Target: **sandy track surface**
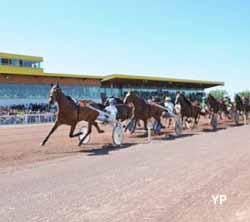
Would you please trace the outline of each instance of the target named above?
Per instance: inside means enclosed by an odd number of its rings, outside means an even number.
[[[73,139],[69,138],[69,126],[60,126],[51,137],[45,147],[41,147],[40,144],[53,126],[50,124],[44,124],[40,125],[32,125],[0,126],[0,169],[9,166],[19,167],[21,165],[41,161],[75,155],[80,153],[88,155],[91,153],[95,156],[95,153],[108,153],[114,149],[110,145],[112,141],[111,133],[113,129],[108,125],[100,127],[105,130],[105,134],[98,134],[94,128],[91,137],[90,143],[81,147],[76,146],[79,142],[77,137]],[[134,135],[130,135],[128,132],[125,136],[124,143],[125,143],[123,147],[128,147],[137,144],[147,143],[147,138],[143,136],[142,130],[140,130]],[[202,132],[210,132],[211,127],[207,124],[209,120],[202,120],[198,128],[192,131],[190,130],[183,131],[183,136],[190,136],[198,134]],[[166,129],[161,135],[152,137],[153,140],[160,140],[173,139],[175,135],[172,128],[172,130]],[[222,128],[233,124],[229,122],[224,122],[220,127]],[[85,123],[80,123],[78,128],[83,125]]]
[[[108,151],[102,148],[97,151],[83,152],[61,158],[20,166],[16,169],[12,167],[5,167],[0,170],[0,221],[112,221],[130,222],[134,221],[193,222],[214,222],[221,221],[225,222],[250,221],[250,126],[240,126],[214,132],[199,133],[193,136],[189,135],[176,139],[158,139],[149,144],[141,144]],[[58,142],[57,137],[61,138],[60,152],[69,144],[68,139],[63,138],[64,130],[58,131],[58,135],[52,140],[47,149],[52,149]],[[214,205],[211,195],[225,194],[228,200],[221,205]],[[32,138],[42,138],[41,134],[44,130],[42,127],[41,131],[34,131]],[[25,137],[25,144],[37,144]],[[75,141],[71,145],[75,147]],[[47,150],[47,156],[51,152]],[[17,140],[11,142],[16,144]]]

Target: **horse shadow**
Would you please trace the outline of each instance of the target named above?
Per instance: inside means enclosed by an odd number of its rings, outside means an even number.
[[[100,148],[95,149],[81,150],[78,152],[83,153],[87,153],[88,156],[92,156],[107,155],[111,152],[113,151],[117,151],[122,149],[126,149],[134,145],[136,145],[136,143],[127,143],[123,144],[119,146],[115,146],[112,144],[106,144],[104,145]]]
[[[220,130],[226,130],[226,128],[224,127],[220,127],[215,129],[211,128],[202,129],[202,132],[210,133],[222,131]]]
[[[230,127],[240,127],[246,125],[244,123],[241,123],[237,124],[229,124]]]
[[[152,140],[157,140],[172,141],[178,139],[189,137],[197,135],[194,133],[185,133],[187,134],[176,135],[172,134],[168,134],[168,135],[162,138],[155,138]]]
[[[148,137],[148,134],[147,133],[141,134],[137,134],[139,133],[135,134],[131,134],[130,137],[133,138],[144,138]]]

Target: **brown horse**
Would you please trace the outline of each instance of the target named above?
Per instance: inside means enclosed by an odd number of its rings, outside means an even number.
[[[202,110],[200,106],[197,104],[193,103],[183,94],[178,93],[176,96],[175,102],[175,106],[179,105],[181,107],[180,112],[182,120],[183,121],[185,117],[185,123],[190,123],[193,121],[189,119],[192,118],[194,119],[194,123],[192,128],[193,128],[198,125],[199,119],[200,119],[200,115],[202,115],[204,114],[200,111]]]
[[[208,110],[210,113],[211,115],[211,113],[218,114],[221,120],[224,118],[222,116],[223,112],[225,116],[226,115],[230,120],[230,111],[229,113],[228,108],[224,101],[222,99],[221,101],[216,99],[215,97],[210,94],[209,94],[206,100],[208,106]]]
[[[124,99],[124,103],[127,104],[133,104],[132,117],[131,116],[130,122],[134,122],[133,121],[137,122],[137,120],[142,120],[144,123],[144,129],[147,130],[147,122],[152,116],[160,125],[161,120],[161,116],[164,111],[164,110],[152,104],[148,104],[144,99],[138,97],[135,93],[131,92],[128,92]],[[129,125],[129,122],[127,126],[125,129],[125,131],[126,131]]]
[[[53,132],[61,125],[65,124],[71,126],[69,137],[76,137],[82,134],[80,132],[75,134],[74,133],[76,126],[79,121],[84,121],[88,122],[88,131],[84,138],[83,137],[79,143],[79,147],[80,146],[87,136],[91,133],[92,129],[92,125],[94,125],[98,131],[99,133],[103,133],[104,131],[100,129],[96,121],[99,114],[98,112],[92,109],[85,105],[78,105],[71,97],[64,95],[58,83],[55,85],[53,85],[50,91],[49,100],[49,105],[50,105],[56,102],[58,103],[59,109],[57,117],[53,127],[47,136],[40,145],[44,146]]]
[[[250,110],[250,106],[249,99],[245,97],[242,97],[238,94],[236,94],[235,97],[235,102],[234,111],[236,115],[239,114],[239,115],[243,115],[244,120],[244,124],[247,124],[247,120]]]

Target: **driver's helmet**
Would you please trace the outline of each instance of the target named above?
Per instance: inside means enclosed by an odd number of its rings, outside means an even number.
[[[116,105],[116,100],[114,98],[110,98],[109,100],[109,104],[112,105]]]
[[[166,98],[165,96],[165,101],[168,102],[172,101],[171,100],[171,98],[167,96]]]

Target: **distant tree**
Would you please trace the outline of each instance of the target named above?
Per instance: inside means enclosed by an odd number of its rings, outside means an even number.
[[[248,97],[249,99],[250,95],[250,90],[245,90],[238,93],[240,96]]]
[[[228,96],[228,92],[226,90],[222,90],[218,89],[216,90],[212,90],[208,93],[210,94],[214,97],[219,100],[224,98],[224,96]]]

